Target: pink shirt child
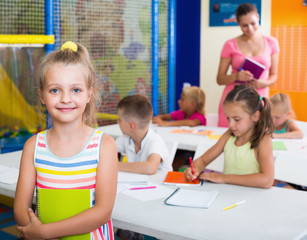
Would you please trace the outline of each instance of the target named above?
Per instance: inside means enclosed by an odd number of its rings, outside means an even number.
[[[185,118],[186,113],[180,110],[176,110],[178,111],[175,111],[171,113],[170,113],[172,120],[184,120]],[[191,120],[196,119],[200,120],[201,124],[202,125],[206,125],[206,120],[205,116],[196,111],[187,119]]]
[[[255,56],[247,56],[250,58],[260,63],[265,66],[265,69],[259,79],[268,79],[269,73],[271,66],[271,56],[278,52],[279,52],[279,46],[278,41],[274,37],[268,36],[263,35],[264,43],[264,49],[261,55]],[[221,53],[221,58],[231,58],[232,73],[236,73],[244,60],[245,56],[238,47],[236,42],[236,38],[234,38],[229,40],[225,43]],[[225,86],[220,102],[219,107],[219,119],[218,126],[223,127],[228,127],[227,120],[224,114],[223,109],[223,104],[224,100],[229,92],[233,89],[234,85],[239,83],[234,82]],[[268,97],[268,88],[257,89],[257,91],[260,95],[264,97]]]

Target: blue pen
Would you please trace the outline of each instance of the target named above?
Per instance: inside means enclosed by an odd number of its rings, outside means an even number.
[[[235,82],[237,83],[244,84],[247,82],[236,80]],[[238,68],[239,71],[243,71],[243,68],[241,67]]]

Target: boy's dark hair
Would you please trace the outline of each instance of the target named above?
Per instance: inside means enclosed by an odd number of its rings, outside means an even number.
[[[235,85],[235,87],[229,92],[224,101],[223,104],[236,103],[240,105],[248,114],[253,115],[257,111],[261,113],[259,120],[255,125],[253,133],[250,140],[251,144],[251,148],[254,148],[258,146],[260,141],[267,133],[271,134],[274,130],[273,122],[271,116],[270,103],[268,99],[259,95],[257,91],[253,87],[245,85]]]
[[[250,3],[244,3],[240,5],[239,5],[236,11],[236,17],[238,24],[239,22],[240,17],[245,15],[251,12],[259,13],[258,12],[258,11],[255,5]]]
[[[122,110],[122,114],[126,117],[132,117],[138,121],[138,126],[143,129],[143,128],[147,127],[150,122],[151,119],[153,114],[153,111],[151,103],[148,98],[144,95],[138,94],[133,95],[127,96],[120,100],[118,104],[118,109]]]

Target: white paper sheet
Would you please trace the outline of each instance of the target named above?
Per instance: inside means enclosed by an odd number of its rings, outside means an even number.
[[[118,183],[117,186],[117,193],[123,192],[123,191],[128,189],[130,185],[126,184]]]
[[[137,174],[125,172],[120,172],[119,170],[118,175],[118,183],[129,184],[143,184],[143,185],[148,183],[148,175],[142,174]]]
[[[146,186],[156,186],[156,188],[145,189],[139,190],[130,190],[128,189],[122,192],[122,193],[134,198],[135,198],[141,201],[147,201],[154,200],[162,198],[164,198],[170,195],[174,190],[167,187],[166,187],[152,183],[149,182]],[[138,186],[136,185],[132,185],[134,186],[129,186],[134,188]],[[140,185],[140,187],[144,187],[145,186],[143,185]]]

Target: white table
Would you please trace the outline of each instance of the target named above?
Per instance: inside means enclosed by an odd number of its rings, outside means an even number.
[[[165,205],[163,199],[144,202],[136,200],[122,193],[118,193],[112,216],[114,226],[124,229],[127,229],[153,236],[159,239],[175,240],[186,239],[237,239],[274,240],[293,239],[304,232],[307,228],[307,192],[289,189],[280,188],[262,189],[223,184],[216,184],[205,182],[202,187],[188,187],[202,191],[218,190],[220,193],[209,209],[204,209],[177,207]],[[156,175],[149,177],[151,181],[161,184],[165,174],[160,172]],[[246,200],[245,204],[239,206],[224,212],[222,208],[242,200]]]
[[[185,134],[171,133],[172,130],[178,129],[181,127],[159,127],[154,124],[150,124],[150,128],[157,133],[167,142],[178,142],[178,148],[184,150],[195,151],[197,147],[199,142],[202,141],[217,142],[213,140],[211,140],[206,136],[191,134]],[[111,136],[115,139],[120,136],[122,135],[122,133],[120,129],[118,124],[114,124],[110,125],[104,126],[97,128],[103,131],[107,134]],[[213,131],[213,134],[217,135],[221,135],[228,129],[226,128],[213,127],[201,126],[196,126],[198,127],[188,128],[188,127],[185,129],[190,129],[201,130],[199,129],[209,130]]]
[[[305,140],[276,139],[273,141],[283,141],[289,150],[285,151],[274,151],[275,165],[275,179],[300,185],[307,186],[307,176],[306,172],[307,166],[307,135],[305,132]],[[217,142],[215,140],[210,140],[207,136],[203,136],[192,134],[186,134],[170,133],[173,129],[177,129],[180,127],[158,127],[157,125],[151,124],[151,128],[161,136],[162,136],[165,141],[171,142],[178,141],[178,148],[184,150],[195,151],[194,159],[196,159]],[[119,137],[122,133],[118,124],[116,124],[105,126],[98,128],[115,138]],[[222,154],[208,166],[207,169],[221,172],[223,171],[224,159],[223,154]],[[221,135],[228,129],[225,128],[197,126],[189,129],[201,129],[212,130],[214,134]],[[302,127],[306,125],[306,123],[297,121],[300,127],[305,131]],[[301,149],[302,141],[306,141],[306,145],[303,151]],[[298,150],[295,149],[295,145],[297,142]]]
[[[0,154],[0,165],[2,165],[17,168],[19,169],[20,158],[21,158],[22,151],[17,151],[13,152],[4,154]],[[13,198],[15,197],[16,183],[14,184],[8,184],[0,183],[0,194],[5,196]]]
[[[180,207],[168,206],[164,204],[164,199],[148,201],[140,201],[121,193],[117,195],[112,217],[114,226],[118,228],[127,229],[153,236],[159,239],[175,240],[186,239],[267,239],[273,240],[294,239],[307,230],[307,192],[281,188],[261,189],[222,184],[215,184],[206,182],[202,187],[189,187],[201,191],[219,190],[219,195],[209,209],[197,209]],[[0,164],[15,167],[19,167],[21,151],[0,155]],[[8,185],[0,184],[0,194],[14,198],[15,192],[16,184]],[[157,184],[161,184],[166,174],[165,172],[158,172],[158,174],[150,176],[148,180]],[[244,199],[247,203],[224,212],[222,210],[223,208]],[[170,188],[175,189],[176,187],[169,186]]]

